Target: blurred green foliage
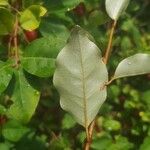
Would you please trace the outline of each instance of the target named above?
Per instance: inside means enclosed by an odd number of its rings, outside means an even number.
[[[15,10],[9,6],[16,2],[20,5],[17,11],[18,11],[23,15],[20,22],[22,27],[19,31],[18,35],[20,40],[19,47],[21,57],[27,56],[39,58],[39,57],[52,59],[56,57],[58,53],[65,44],[69,36],[69,32],[73,26],[77,24],[90,32],[95,39],[96,43],[104,54],[107,45],[111,20],[107,15],[105,9],[104,0],[22,0],[22,3],[15,0],[6,1],[1,0],[0,3],[0,60],[6,61],[7,57],[8,42],[4,38],[12,31],[15,15]],[[12,86],[15,79],[13,75],[9,85],[5,91],[0,91],[0,125],[1,129],[0,144],[0,150],[58,150],[81,150],[83,146],[85,135],[83,128],[76,124],[72,117],[61,109],[59,103],[59,96],[52,83],[52,76],[53,70],[51,70],[51,77],[43,77],[47,72],[34,72],[33,69],[37,68],[42,69],[43,66],[38,62],[31,62],[26,65],[27,61],[24,65],[24,76],[26,79],[29,84],[37,90],[41,91],[41,95],[37,109],[32,118],[28,124],[23,124],[15,120],[16,116],[11,118],[8,117],[6,111],[12,104],[11,98],[13,86]],[[108,97],[106,101],[103,105],[96,120],[96,124],[93,136],[92,150],[150,150],[150,75],[142,75],[142,76],[120,79],[111,84],[108,90]],[[113,44],[113,50],[111,58],[108,65],[110,74],[113,74],[116,67],[120,60],[131,55],[139,52],[146,53],[150,53],[150,0],[132,0],[126,12],[121,18],[118,23]],[[36,28],[38,33],[38,37],[30,43],[25,40],[24,29],[30,29],[32,30]],[[48,12],[44,11],[45,15],[40,13],[42,6],[46,8]],[[28,20],[27,15],[31,16],[29,23]],[[33,6],[36,10],[29,10]],[[35,106],[30,108],[35,110]]]

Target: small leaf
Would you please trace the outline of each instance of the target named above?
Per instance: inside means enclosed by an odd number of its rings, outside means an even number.
[[[0,143],[0,150],[10,150],[12,146],[13,145],[7,142],[3,143]]]
[[[106,0],[105,6],[106,4],[106,10],[108,14],[110,17],[111,18],[114,20],[118,20],[118,19],[123,12],[124,12],[128,5],[130,0]]]
[[[113,140],[113,143],[109,145],[108,145],[107,149],[112,150],[129,150],[133,149],[133,145],[134,147],[133,143],[130,143],[127,138],[120,135],[116,135],[118,136],[115,136],[115,143]]]
[[[94,26],[98,26],[104,24],[108,21],[109,21],[110,18],[105,14],[107,13],[103,13],[105,12],[98,10],[94,10],[96,11],[91,12],[88,19],[89,19],[89,23],[93,26],[94,24]]]
[[[139,75],[143,74],[150,73],[150,69],[149,64],[150,66],[150,55],[148,54],[136,54],[134,55],[129,57],[120,62],[116,70],[114,75],[114,79],[124,77]]]
[[[0,6],[8,6],[9,5],[8,0],[0,0]]]
[[[62,125],[63,130],[64,129],[68,129],[73,128],[76,124],[76,123],[72,117],[71,115],[67,114],[65,114],[64,118],[63,116]]]
[[[70,9],[70,10],[74,8],[80,3],[84,1],[85,0],[65,0],[63,1],[62,2],[64,7]]]
[[[11,68],[11,63],[9,62],[4,62],[0,61],[0,94],[6,89],[12,77],[13,72]]]
[[[66,26],[61,23],[63,22],[59,23],[60,22],[56,23],[54,19],[53,21],[53,18],[44,18],[41,23],[39,29],[41,33],[44,37],[46,37],[54,39],[53,41],[55,40],[59,40],[59,42],[64,41],[64,44],[67,40],[69,35],[69,30],[65,27]]]
[[[39,16],[41,17],[45,15],[47,11],[45,7],[40,6],[40,12]]]
[[[55,68],[55,59],[51,58],[38,57],[34,56],[36,57],[22,57],[21,62],[23,66],[24,69],[31,74],[35,75],[39,77],[49,77],[53,75]]]
[[[20,22],[23,29],[31,31],[39,27],[42,15],[43,17],[47,11],[45,8],[39,5],[33,5],[27,8],[27,9],[23,11],[20,18]]]
[[[0,19],[1,17],[0,22],[0,35],[5,35],[11,32],[13,28],[15,21],[15,19],[11,12],[10,13],[7,9],[3,8],[0,7]]]
[[[2,134],[5,138],[6,139],[13,142],[16,142],[22,138],[20,137],[23,137],[26,133],[30,131],[30,129],[22,125],[18,122],[13,120],[10,121],[5,124],[4,125],[2,129]]]
[[[112,119],[105,119],[103,125],[106,130],[111,131],[117,131],[121,129],[121,125],[119,121]]]
[[[55,59],[54,59],[57,55],[59,51],[64,45],[65,42],[61,39],[54,36],[51,36],[47,38],[41,38],[34,41],[27,46],[24,52],[24,54],[21,60],[21,62],[23,66],[24,69],[31,74],[41,77],[49,77],[53,75],[55,68]]]
[[[13,90],[13,95],[12,93],[11,99],[13,102],[13,103],[8,110],[7,115],[10,118],[12,118],[19,121],[23,123],[27,123],[30,119],[35,111],[36,108],[39,101],[40,95],[40,93],[36,90],[31,87],[24,75],[23,71],[21,68],[15,72],[15,77],[16,81],[15,86]]]
[[[142,143],[139,150],[149,150],[150,148],[150,136],[147,136],[144,140],[143,145]]]
[[[108,146],[112,144],[112,139],[108,136],[104,135],[99,137],[98,137],[94,139],[93,140],[91,147],[92,148],[95,150],[104,150],[108,149]]]
[[[66,46],[62,49],[57,58],[56,63],[56,69],[53,81],[55,86],[60,94],[60,99],[61,107],[72,114],[77,122],[85,127],[87,127],[95,117],[106,98],[106,88],[100,90],[100,86],[101,88],[107,80],[108,77],[107,72],[106,65],[103,63],[99,48],[91,41],[89,39],[89,34],[78,26],[76,26],[73,30]]]
[[[6,108],[2,105],[0,103],[0,115],[2,115],[6,113]]]
[[[49,145],[49,149],[56,150],[71,150],[71,148],[69,147],[71,147],[69,142],[66,137],[60,137],[62,136],[58,137],[57,139],[52,139]]]
[[[44,0],[44,6],[48,9],[49,13],[52,13],[50,14],[55,13],[65,13],[67,11],[71,10],[76,7],[79,3],[85,1],[83,0],[53,0],[47,1],[49,0]]]

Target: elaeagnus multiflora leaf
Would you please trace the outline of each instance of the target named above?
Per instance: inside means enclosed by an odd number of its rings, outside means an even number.
[[[114,20],[118,20],[118,19],[123,12],[124,12],[128,5],[130,0],[106,0],[105,4],[106,6],[106,10],[108,14],[110,17],[111,18]]]
[[[148,54],[136,54],[134,55],[129,57],[121,61],[118,66],[115,72],[114,79],[124,77],[133,76],[143,74],[150,73],[150,55]]]
[[[106,88],[101,88],[108,79],[108,75],[105,63],[103,63],[101,53],[99,49],[90,39],[92,39],[88,33],[78,26],[76,26],[72,31],[68,42],[64,48],[60,52],[56,60],[56,68],[53,81],[55,86],[60,94],[60,103],[62,108],[72,114],[77,122],[86,128],[93,121],[99,110],[106,98]]]

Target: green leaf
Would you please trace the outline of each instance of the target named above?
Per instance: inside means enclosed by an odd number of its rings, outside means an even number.
[[[2,134],[4,137],[6,139],[10,141],[15,142],[19,141],[26,133],[30,131],[30,129],[22,125],[18,122],[13,120],[10,121],[5,124],[4,125],[2,130]]]
[[[35,75],[39,77],[49,77],[53,75],[55,68],[55,59],[51,58],[38,57],[34,56],[36,57],[32,57],[28,56],[29,57],[23,57],[21,60],[22,65],[25,70],[31,74]]]
[[[110,131],[117,131],[121,129],[121,125],[119,121],[111,119],[106,119],[103,124],[104,128]]]
[[[68,140],[64,137],[59,137],[56,139],[52,139],[50,143],[49,148],[53,150],[71,150],[71,148],[69,147],[71,147]]]
[[[15,144],[15,150],[47,150],[48,148],[48,146],[46,145],[49,145],[45,143],[47,143],[45,137],[46,135],[44,134],[40,135],[42,134],[38,135],[34,133],[36,132],[32,131],[28,133],[24,136],[24,137]]]
[[[8,62],[4,62],[0,61],[0,94],[6,89],[12,77],[13,72],[11,68],[11,64],[8,60]]]
[[[127,138],[120,135],[116,136],[115,137],[115,142],[113,142],[110,146],[109,144],[106,150],[108,149],[111,150],[131,150],[133,148],[133,144],[129,142]]]
[[[56,40],[60,40],[57,42],[62,42],[57,44],[57,45],[62,43],[63,42],[65,43],[67,40],[69,35],[69,31],[62,23],[58,23],[54,21],[52,21],[52,18],[45,18],[47,19],[43,19],[40,25],[39,29],[41,33],[44,37],[48,37],[52,39],[52,38]]]
[[[40,38],[30,43],[25,49],[24,53],[24,57],[28,56],[33,57],[41,57],[52,58],[56,58],[56,57],[58,54],[61,48],[62,49],[64,47],[65,43],[66,42],[62,39],[56,36],[49,36],[48,38],[44,37],[45,38]]]
[[[9,5],[8,0],[0,0],[0,6],[5,6]]]
[[[16,81],[12,96],[11,97],[11,101],[12,99],[13,103],[8,110],[7,116],[10,118],[12,118],[19,121],[23,123],[27,123],[30,119],[35,111],[36,108],[39,101],[40,95],[40,93],[32,87],[30,85],[25,77],[22,69],[18,69],[15,73],[15,79]]]
[[[124,12],[128,5],[130,0],[106,0],[105,6],[106,4],[106,10],[108,14],[110,17],[111,18],[114,20],[118,20],[118,19],[123,12]]]
[[[4,142],[6,143],[0,143],[0,150],[10,150],[12,146],[11,145],[11,144],[7,142],[8,143]]]
[[[94,10],[96,11],[91,12],[88,19],[89,19],[89,23],[93,26],[93,25],[98,26],[106,23],[109,19],[109,18],[104,12],[99,10]]]
[[[62,49],[57,58],[56,63],[56,70],[54,74],[54,78],[53,81],[55,86],[60,94],[60,99],[61,107],[72,114],[77,122],[85,127],[87,127],[95,117],[106,98],[106,88],[100,90],[100,86],[101,88],[107,80],[108,77],[107,72],[106,65],[103,63],[99,48],[91,41],[89,40],[89,36],[87,32],[82,29],[77,25],[73,30],[66,46]]]
[[[39,27],[42,15],[43,17],[47,11],[45,8],[39,5],[33,5],[29,7],[21,13],[20,22],[23,29],[32,31],[33,30]]]
[[[116,70],[114,75],[114,79],[119,78],[138,75],[149,73],[150,73],[150,66],[149,68],[150,62],[150,55],[146,54],[142,54],[138,53],[140,54],[136,54],[127,58],[120,62]]]
[[[76,124],[76,123],[72,117],[71,115],[67,114],[65,114],[65,115],[62,122],[62,128],[64,129],[68,129],[73,128]]]
[[[0,19],[1,17],[0,22],[0,35],[5,35],[11,32],[13,28],[15,21],[15,19],[11,12],[10,13],[7,9],[3,8],[0,7]]]
[[[25,8],[26,8],[32,5],[39,5],[44,2],[42,1],[44,0],[22,0],[22,7]]]
[[[149,90],[144,90],[146,91],[142,92],[141,99],[145,104],[146,102],[146,104],[150,109],[150,103],[149,99],[150,95],[150,90],[148,89]]]
[[[150,148],[150,136],[147,136],[144,140],[143,144],[141,145],[139,150],[149,150]]]
[[[112,144],[112,139],[110,137],[106,136],[101,136],[103,137],[99,137],[95,139],[94,138],[91,146],[92,149],[97,150],[105,150],[109,147],[107,146]]]
[[[6,60],[8,54],[7,53],[7,47],[3,45],[0,44],[0,56],[1,60]]]
[[[47,8],[50,13],[59,13],[57,12],[61,13],[65,13],[65,12],[70,10],[76,7],[79,3],[85,1],[83,0],[49,0],[51,1],[47,0],[43,0],[44,2],[44,6]]]
[[[2,105],[0,103],[0,115],[2,115],[6,113],[6,108]]]
[[[68,0],[63,0],[62,2],[64,7],[70,9],[70,10],[74,8],[80,3],[84,1],[85,0],[70,0],[72,1]]]
[[[47,38],[41,38],[34,41],[27,46],[24,52],[23,58],[22,56],[21,62],[23,66],[24,69],[31,74],[41,77],[48,77],[53,75],[55,67],[55,59],[54,59],[57,55],[59,51],[64,45],[64,41],[58,37],[59,38],[51,36]]]

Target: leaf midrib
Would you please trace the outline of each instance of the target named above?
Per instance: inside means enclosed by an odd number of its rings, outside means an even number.
[[[78,38],[77,39],[79,44],[80,58],[81,68],[82,82],[83,96],[83,102],[84,108],[83,106],[84,112],[84,118],[85,128],[89,127],[88,126],[87,117],[87,100],[85,90],[85,73],[83,63],[83,58],[81,49],[80,40],[80,36],[78,33]]]
[[[6,65],[5,65],[0,68],[0,72],[1,71],[6,68],[11,66],[10,65],[10,64]]]
[[[36,57],[30,56],[32,57],[28,56],[26,58],[26,56],[21,59],[39,59],[43,60],[41,59],[50,60],[56,60],[53,58],[41,57]]]
[[[21,79],[21,74],[19,70],[18,73],[19,77],[18,75],[19,81],[19,87],[20,91],[21,103],[22,108],[23,108],[23,104],[22,100],[23,102],[22,92],[21,81],[20,77]]]

